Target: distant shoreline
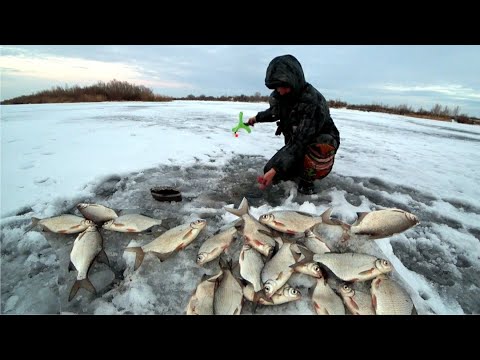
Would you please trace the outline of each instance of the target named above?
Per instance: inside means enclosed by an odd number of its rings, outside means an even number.
[[[144,86],[135,85],[120,81],[113,80],[107,83],[101,82],[91,86],[83,87],[76,86],[63,88],[58,87],[38,92],[31,95],[22,96],[0,102],[1,105],[68,103],[84,103],[124,101],[129,102],[135,101],[146,102],[168,102],[176,100],[189,101],[223,101],[246,102],[268,102],[269,97],[257,92],[253,95],[239,95],[229,96],[225,95],[216,97],[203,95],[197,96],[191,94],[185,97],[173,97],[154,94],[152,90]],[[329,108],[343,108],[362,111],[386,113],[442,121],[480,125],[480,118],[472,117],[465,114],[461,114],[458,106],[452,109],[436,103],[430,111],[422,108],[416,111],[410,106],[404,104],[396,106],[390,106],[382,104],[368,104],[352,105],[340,100],[328,100]]]

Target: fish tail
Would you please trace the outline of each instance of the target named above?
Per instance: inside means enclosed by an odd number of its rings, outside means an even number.
[[[72,287],[70,292],[68,301],[70,301],[73,299],[80,288],[83,288],[92,293],[96,295],[96,291],[93,285],[88,278],[86,278],[82,280],[76,280]]]
[[[27,227],[25,230],[24,234],[26,233],[38,225],[38,224],[41,219],[34,217],[31,218],[32,223],[28,226]]]
[[[125,249],[125,251],[134,252],[136,255],[135,261],[134,270],[137,270],[142,263],[144,258],[145,254],[141,247],[129,247]]]
[[[32,227],[37,225],[38,223],[41,219],[40,219],[36,217],[33,217],[31,218],[32,222],[31,227],[32,225]]]
[[[241,202],[238,209],[224,207],[225,210],[239,217],[249,213],[249,207],[247,199],[244,197]]]

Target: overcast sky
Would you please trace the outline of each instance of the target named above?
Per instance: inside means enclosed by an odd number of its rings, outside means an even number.
[[[29,94],[56,86],[91,85],[99,81],[107,82],[115,79],[149,87],[157,94],[173,96],[202,95],[252,95],[257,92],[266,95],[270,92],[264,85],[265,71],[271,59],[278,55],[293,54],[303,66],[306,80],[312,84],[329,100],[342,100],[352,104],[408,105],[417,110],[421,107],[429,111],[437,103],[450,108],[459,107],[461,113],[480,118],[480,46],[439,45],[292,45],[104,45],[45,45],[17,46],[0,46],[1,100]]]

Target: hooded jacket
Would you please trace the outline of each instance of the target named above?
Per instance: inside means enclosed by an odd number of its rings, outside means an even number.
[[[340,144],[340,138],[339,133],[331,117],[327,101],[321,93],[305,80],[302,67],[298,60],[292,55],[282,55],[273,59],[268,66],[265,79],[265,84],[270,90],[281,86],[290,87],[293,91],[282,96],[275,90],[271,94],[269,100],[270,108],[256,114],[256,122],[271,122],[280,120],[279,126],[285,137],[285,146],[279,150],[269,162],[264,170],[265,173],[271,168],[275,169],[279,177],[287,177],[298,169],[299,164],[303,164],[303,159],[308,145],[315,144],[318,137],[323,134],[330,134],[337,142],[337,149]]]

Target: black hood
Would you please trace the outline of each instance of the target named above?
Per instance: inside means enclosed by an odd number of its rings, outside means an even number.
[[[294,94],[299,94],[306,84],[302,67],[299,61],[293,55],[283,55],[274,58],[269,64],[266,73],[265,82],[266,88],[273,89],[280,86],[286,86],[291,87]]]

